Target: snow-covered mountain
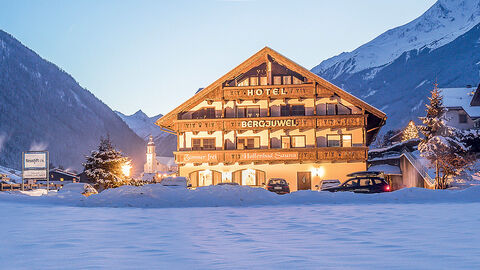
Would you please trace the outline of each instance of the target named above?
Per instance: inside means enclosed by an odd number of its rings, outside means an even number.
[[[160,114],[152,117],[148,117],[142,110],[138,110],[137,112],[131,115],[126,115],[118,111],[114,111],[138,136],[147,141],[149,136],[151,135],[154,137],[159,137],[168,135],[168,133],[164,132],[154,123],[164,115]]]
[[[115,111],[118,116],[140,137],[146,141],[148,141],[149,136],[153,135],[156,146],[157,155],[162,156],[173,156],[173,151],[176,151],[177,141],[176,136],[165,132],[161,130],[159,126],[155,125],[156,121],[164,115],[160,114],[152,117],[148,117],[141,109],[135,113],[131,115],[126,115],[118,111]]]
[[[87,90],[83,88],[68,74],[53,64],[45,60],[7,33],[0,30],[0,164],[11,168],[20,169],[22,151],[35,150],[48,150],[50,154],[50,162],[57,166],[81,170],[86,155],[98,146],[100,137],[108,134],[116,146],[133,158],[135,166],[142,169],[145,158],[145,142],[134,133],[111,109]]]
[[[480,78],[479,74],[480,66],[479,32],[480,16],[480,0],[439,0],[434,5],[418,18],[407,24],[390,30],[351,52],[341,54],[324,61],[312,69],[313,72],[330,81],[386,112],[389,118],[385,130],[389,128],[398,128],[404,125],[424,111],[424,103],[434,81],[438,80],[440,86],[447,87],[471,85],[479,84]]]

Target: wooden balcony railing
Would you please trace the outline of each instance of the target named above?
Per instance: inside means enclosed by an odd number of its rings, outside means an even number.
[[[263,149],[241,150],[229,150],[207,151],[183,151],[175,152],[175,161],[180,164],[191,163],[233,163],[238,162],[242,163],[253,162],[291,162],[310,161],[314,162],[319,161],[366,161],[368,148],[366,147],[323,147],[319,148],[302,148],[280,149]]]
[[[298,129],[321,128],[339,128],[344,127],[348,128],[365,126],[365,115],[328,115],[326,116],[293,116],[271,117],[245,118],[227,118],[205,119],[199,119],[177,120],[175,123],[175,131],[180,132],[216,131],[220,131],[224,130],[228,131],[235,130],[251,130],[274,129]]]

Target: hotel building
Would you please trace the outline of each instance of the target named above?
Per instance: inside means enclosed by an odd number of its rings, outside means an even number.
[[[177,135],[177,151],[174,153],[180,176],[189,177],[194,187],[216,184],[223,182],[235,182],[242,185],[261,186],[271,178],[283,178],[287,180],[292,191],[310,189],[315,189],[321,180],[334,179],[345,181],[349,173],[366,170],[366,164],[368,147],[386,121],[386,117],[384,113],[316,75],[269,48],[265,47],[247,60],[164,116],[156,122],[163,130]]]

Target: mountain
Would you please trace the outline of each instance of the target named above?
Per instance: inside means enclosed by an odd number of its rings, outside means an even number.
[[[154,141],[156,145],[156,151],[157,155],[162,156],[173,156],[173,151],[176,151],[177,141],[176,136],[165,132],[161,130],[159,126],[155,125],[156,121],[164,115],[160,114],[152,117],[148,117],[143,111],[140,110],[135,113],[131,115],[126,115],[118,111],[114,111],[136,134],[147,142],[150,135],[154,136]]]
[[[45,60],[7,33],[0,30],[0,164],[11,168],[20,169],[22,151],[35,150],[48,150],[50,154],[50,162],[58,166],[80,170],[87,154],[98,146],[100,137],[108,134],[116,146],[130,156],[134,162],[134,169],[143,169],[146,143],[132,131],[110,108],[81,86],[68,74],[53,64]]]
[[[374,39],[351,52],[341,54],[324,61],[312,69],[313,72],[386,112],[388,117],[387,124],[383,131],[394,128],[402,128],[412,119],[416,119],[425,112],[423,104],[428,101],[427,97],[436,80],[441,87],[463,87],[467,85],[477,85],[480,81],[480,0],[439,0],[434,5],[418,18],[407,24],[387,31]]]

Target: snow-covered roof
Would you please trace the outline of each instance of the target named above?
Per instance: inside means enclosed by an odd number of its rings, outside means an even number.
[[[444,107],[449,108],[456,108],[461,107],[469,116],[473,118],[480,117],[480,106],[471,106],[470,103],[473,97],[474,91],[475,93],[476,88],[440,88],[443,98],[443,103]]]
[[[388,175],[401,175],[402,173],[399,167],[387,164],[382,164],[380,165],[374,165],[368,168],[368,171],[376,171],[383,172]]]

